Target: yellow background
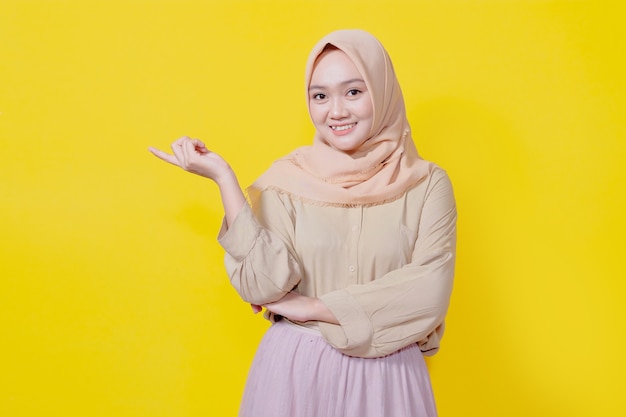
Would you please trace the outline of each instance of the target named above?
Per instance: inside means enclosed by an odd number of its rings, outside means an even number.
[[[623,416],[626,412],[625,248],[626,121],[625,7],[618,1],[140,1],[0,1],[0,416],[176,417],[235,416],[249,363],[267,324],[238,299],[222,268],[222,251],[215,239],[223,213],[214,185],[160,162],[146,151],[151,144],[165,149],[182,134],[201,138],[233,164],[245,186],[278,157],[310,140],[312,132],[304,101],[303,68],[310,46],[330,30],[357,27],[371,31],[385,44],[393,59],[403,88],[416,142],[421,154],[445,167],[453,179],[460,213],[457,278],[441,353],[428,361],[441,416]]]

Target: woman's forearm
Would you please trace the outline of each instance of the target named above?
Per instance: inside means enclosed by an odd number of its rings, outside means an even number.
[[[339,324],[338,320],[322,301],[318,298],[304,296],[292,291],[288,293],[281,299],[273,303],[263,305],[270,311],[285,317],[291,320],[303,322],[310,321],[321,321],[335,324]]]
[[[236,177],[235,173],[231,170],[217,181],[216,181],[219,187],[227,226],[228,228],[234,221],[241,209],[246,203],[246,199]]]

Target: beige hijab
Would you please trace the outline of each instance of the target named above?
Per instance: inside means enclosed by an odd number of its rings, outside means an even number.
[[[355,206],[380,204],[396,199],[428,175],[430,164],[419,157],[411,136],[403,98],[389,55],[379,41],[370,34],[361,30],[342,30],[331,33],[320,40],[314,47],[307,61],[305,89],[308,103],[308,89],[316,59],[329,44],[343,51],[353,62],[364,79],[373,102],[374,118],[370,138],[353,154],[349,155],[330,146],[317,131],[312,145],[299,148],[283,158],[276,161],[248,190],[252,199],[260,190],[273,189],[290,194],[304,200],[322,205]]]

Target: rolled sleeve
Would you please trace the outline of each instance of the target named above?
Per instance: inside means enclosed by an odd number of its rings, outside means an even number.
[[[355,356],[366,356],[371,355],[370,348],[373,338],[374,332],[369,319],[355,298],[350,295],[346,290],[341,290],[321,296],[320,299],[339,321],[339,325],[323,322],[319,323],[321,333],[326,340],[335,348],[348,355]]]
[[[224,249],[234,260],[239,261],[243,260],[248,254],[253,246],[261,231],[261,228],[257,221],[255,220],[249,205],[245,204],[234,220],[230,228],[227,227],[225,218],[218,235],[218,241]]]
[[[249,207],[246,203],[228,229],[224,222],[218,236],[218,241],[226,251],[225,264],[231,283],[244,301],[256,304],[266,304],[278,300],[295,287],[299,281],[301,276],[300,266],[287,245],[279,236],[260,225]]]

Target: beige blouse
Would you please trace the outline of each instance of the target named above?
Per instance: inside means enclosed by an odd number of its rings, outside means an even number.
[[[307,322],[300,325],[319,328],[323,337],[335,348],[348,355],[360,357],[381,357],[416,342],[427,356],[438,350],[453,284],[456,236],[456,207],[451,184],[444,170],[433,164],[430,174],[398,199],[379,205],[351,207],[339,207],[308,202],[277,190],[268,189],[243,208],[229,229],[223,225],[218,238],[226,253],[226,265],[232,284],[245,301],[261,305],[278,300],[287,292],[294,290],[306,296],[319,297],[338,319],[339,325],[322,322]]]

